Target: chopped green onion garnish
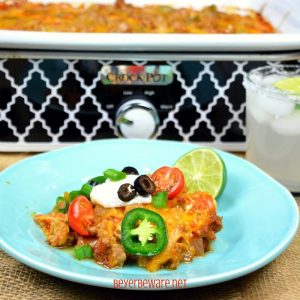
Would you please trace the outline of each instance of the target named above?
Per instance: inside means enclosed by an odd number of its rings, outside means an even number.
[[[126,173],[113,169],[108,169],[104,171],[104,176],[108,178],[112,181],[118,181],[126,178]]]
[[[81,188],[81,195],[83,195],[87,197],[88,198],[90,198],[90,194],[93,188],[89,183],[85,183]]]
[[[58,196],[56,200],[56,204],[57,203],[62,200],[64,200],[66,199],[62,196]]]
[[[86,245],[80,246],[76,246],[74,249],[75,258],[79,260],[81,260],[87,258],[92,258],[93,256],[93,251],[91,245],[87,244]]]
[[[98,184],[102,184],[106,181],[107,177],[103,176],[98,176],[96,177],[95,177],[89,180],[88,183],[92,184],[94,182]]]
[[[166,208],[167,206],[168,195],[166,191],[162,191],[164,192],[159,192],[152,196],[152,203],[154,207],[159,208]]]
[[[81,191],[79,190],[74,190],[76,191],[71,191],[69,194],[69,203],[71,203],[77,196],[81,195]]]
[[[58,196],[56,200],[56,204],[53,210],[53,211],[62,213],[66,213],[68,209],[68,204],[65,198],[61,196]]]

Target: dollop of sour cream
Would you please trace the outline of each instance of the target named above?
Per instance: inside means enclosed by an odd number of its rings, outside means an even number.
[[[128,183],[133,185],[135,180],[139,175],[127,175],[125,179],[118,181],[114,182],[108,179],[102,184],[97,185],[91,190],[90,196],[92,203],[101,205],[106,208],[122,207],[134,204],[143,203],[151,203],[152,199],[151,195],[146,196],[144,197],[137,194],[131,201],[125,202],[119,199],[118,195],[118,191],[121,185]]]

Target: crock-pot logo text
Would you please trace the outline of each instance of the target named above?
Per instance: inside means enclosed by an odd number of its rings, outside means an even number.
[[[107,79],[111,82],[119,83],[120,84],[124,84],[124,82],[127,82],[132,84],[135,83],[149,84],[156,83],[162,83],[166,82],[166,75],[164,74],[153,74],[149,73],[139,74],[118,74],[110,73],[107,75]]]
[[[148,65],[144,66],[128,65],[115,65],[113,66],[104,66],[101,71],[101,80],[103,84],[108,85],[167,85],[173,82],[173,75],[171,67],[167,65]]]

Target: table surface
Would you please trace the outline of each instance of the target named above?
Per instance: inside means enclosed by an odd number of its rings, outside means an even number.
[[[170,299],[175,300],[184,297],[189,300],[196,299],[270,299],[274,300],[281,299],[300,299],[300,234],[298,229],[297,236],[285,252],[272,262],[259,270],[240,278],[219,284],[203,287],[191,289],[170,291],[144,292],[138,291],[106,289],[78,284],[53,277],[30,268],[10,257],[0,249],[0,299],[57,299],[61,300],[74,299],[83,299],[87,300],[96,299],[131,299],[137,297],[145,299],[162,296],[165,300]],[[0,171],[12,164],[33,154],[28,153],[0,153]],[[300,197],[295,197],[299,208],[300,204]]]

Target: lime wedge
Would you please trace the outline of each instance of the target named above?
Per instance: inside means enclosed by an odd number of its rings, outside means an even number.
[[[275,87],[283,91],[285,91],[298,95],[300,95],[300,77],[289,77],[291,78],[286,78],[273,83],[274,87]]]
[[[209,193],[216,198],[221,194],[224,188],[226,181],[226,168],[224,163],[221,157],[213,150],[209,148],[198,148],[185,154],[176,161],[175,166],[180,169],[183,173],[185,177],[185,182],[189,192],[204,191]]]

